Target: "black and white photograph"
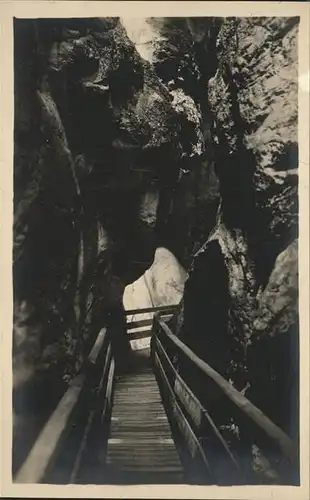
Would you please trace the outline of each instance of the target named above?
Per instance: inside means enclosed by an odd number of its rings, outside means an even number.
[[[298,135],[299,43],[300,16],[180,16],[176,4],[171,17],[140,17],[137,8],[132,16],[106,16],[102,1],[102,17],[37,17],[13,17],[13,61],[14,83],[12,267],[13,293],[12,359],[12,442],[11,471],[13,484],[96,485],[104,490],[110,485],[300,486],[300,402],[299,223],[299,180],[300,152]]]

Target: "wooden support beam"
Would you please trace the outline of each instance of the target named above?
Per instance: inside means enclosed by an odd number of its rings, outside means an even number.
[[[84,432],[82,440],[80,444],[71,474],[70,478],[70,482],[73,483],[75,482],[79,473],[83,455],[85,452],[87,447],[92,426],[96,416],[100,410],[100,401],[102,397],[105,401],[105,395],[103,395],[103,388],[106,387],[108,391],[109,378],[109,374],[111,362],[112,354],[111,343],[109,343],[107,349],[105,357],[104,364],[101,376],[97,390],[97,397],[99,401],[99,406],[98,404],[90,410]]]
[[[109,369],[107,385],[105,397],[104,406],[102,413],[101,421],[103,422],[111,409],[111,407],[113,391],[115,372],[115,361],[113,357],[112,356]]]
[[[103,396],[102,391],[107,381],[108,373],[110,365],[112,354],[112,348],[111,343],[109,343],[106,354],[104,362],[104,364],[101,377],[99,383],[97,394],[100,399]]]
[[[72,471],[70,477],[70,483],[73,484],[75,483],[80,470],[81,463],[82,461],[83,455],[86,449],[90,433],[92,425],[93,424],[96,412],[93,408],[89,413],[86,425],[80,445],[76,456],[75,459]]]

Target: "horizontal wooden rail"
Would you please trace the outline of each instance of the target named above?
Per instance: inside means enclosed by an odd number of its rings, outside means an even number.
[[[175,311],[179,304],[175,304],[173,305],[157,306],[153,307],[141,308],[139,309],[125,310],[125,314],[126,316],[139,314],[150,313],[154,313],[164,311]]]
[[[146,328],[143,330],[127,334],[129,335],[129,341],[137,340],[146,338],[151,337],[152,333],[152,329],[150,328]]]
[[[127,331],[146,326],[151,326],[153,322],[153,318],[148,318],[148,319],[136,321],[128,322],[126,326],[127,326]]]
[[[289,457],[294,463],[298,457],[297,447],[291,438],[288,436],[253,404],[217,372],[210,366],[206,362],[201,359],[173,333],[167,325],[159,316],[155,315],[155,322],[158,322],[162,330],[177,349],[181,352],[197,367],[209,378],[212,379],[221,390],[236,406],[254,422],[275,442],[285,455]]]

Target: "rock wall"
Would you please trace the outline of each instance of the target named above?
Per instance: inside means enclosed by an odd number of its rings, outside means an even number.
[[[211,116],[206,89],[206,65],[201,63],[199,51],[193,41],[193,36],[186,18],[148,18],[128,19],[124,18],[122,22],[128,34],[142,57],[150,63],[160,80],[165,86],[170,94],[172,105],[177,112],[183,138],[178,178],[173,186],[167,186],[167,201],[165,205],[163,218],[160,225],[159,240],[161,246],[166,247],[176,256],[184,267],[188,267],[194,251],[199,249],[214,225],[219,199],[219,185],[215,170],[213,146],[210,141]],[[208,22],[203,20],[205,30]]]
[[[158,247],[155,252],[154,260],[150,268],[136,281],[125,288],[124,297],[124,303],[125,309],[132,309],[161,306],[162,305],[176,305],[181,301],[183,294],[184,284],[186,277],[186,272],[172,253],[166,248]]]
[[[297,56],[298,18],[229,18],[220,20],[188,20],[195,45],[197,57],[211,62],[206,81],[209,107],[212,115],[210,137],[219,182],[220,202],[216,222],[208,238],[194,257],[185,287],[184,300],[178,324],[178,334],[213,367],[218,370],[283,429],[296,439],[298,435],[298,165],[297,113],[298,107]],[[228,413],[223,418],[229,420]]]
[[[183,128],[187,123],[187,116],[174,106],[172,97],[148,61],[142,59],[118,18],[94,19],[58,19],[14,20],[15,80],[14,221],[14,318],[13,351],[14,405],[16,427],[14,445],[21,455],[29,446],[20,442],[26,435],[30,442],[57,401],[66,384],[80,368],[100,326],[123,314],[122,298],[125,285],[137,279],[152,263],[157,242],[158,225],[166,214],[167,194],[178,177],[181,158],[190,157]],[[117,341],[119,354],[128,354],[128,345],[124,334]],[[18,429],[22,422],[26,423],[27,432]],[[15,456],[15,467],[23,459]]]

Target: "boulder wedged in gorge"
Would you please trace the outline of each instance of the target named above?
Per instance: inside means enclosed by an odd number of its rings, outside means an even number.
[[[200,62],[198,51],[193,42],[193,37],[186,18],[144,18],[130,19],[122,18],[123,24],[141,56],[150,63],[160,80],[168,90],[174,110],[176,111],[181,129],[182,147],[179,165],[179,176],[173,186],[168,186],[167,200],[164,208],[159,231],[160,245],[172,251],[184,267],[188,267],[193,252],[201,246],[214,224],[219,199],[218,180],[214,170],[213,148],[210,142],[211,118],[206,90],[206,82],[205,69]]]

